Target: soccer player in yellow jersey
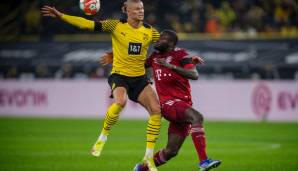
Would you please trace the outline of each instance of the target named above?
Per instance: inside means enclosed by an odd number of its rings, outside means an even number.
[[[150,44],[156,42],[159,37],[159,33],[152,27],[143,22],[144,16],[144,7],[141,0],[127,0],[124,5],[124,10],[127,15],[127,20],[105,20],[97,22],[92,21],[79,17],[67,15],[60,12],[53,7],[48,6],[44,6],[41,11],[43,15],[61,19],[63,21],[83,29],[87,29],[95,31],[106,32],[110,33],[112,38],[112,49],[114,57],[112,71],[108,79],[110,85],[112,90],[112,94],[114,98],[114,103],[108,108],[101,133],[98,139],[92,148],[91,153],[96,157],[100,156],[101,152],[109,134],[111,127],[118,121],[120,113],[125,106],[128,96],[130,100],[140,103],[147,110],[150,115],[147,127],[147,142],[144,160],[149,166],[149,171],[157,171],[156,167],[153,160],[153,153],[155,144],[160,132],[161,122],[161,111],[158,99],[145,74],[145,62],[148,48]]]

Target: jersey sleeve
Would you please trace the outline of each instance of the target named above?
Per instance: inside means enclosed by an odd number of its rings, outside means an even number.
[[[152,42],[155,43],[158,41],[160,35],[158,31],[154,28],[152,26],[152,31],[153,29],[152,34]]]
[[[121,20],[102,20],[104,21],[95,22],[94,30],[96,31],[103,32],[110,32],[110,33],[114,31],[117,25],[120,21]]]
[[[87,29],[92,30],[94,27],[94,22],[90,20],[85,19],[85,18],[74,16],[63,14],[61,17],[62,20],[72,25],[82,29]]]
[[[187,53],[185,49],[181,49],[180,51],[179,49],[179,54],[181,61],[180,59],[180,63],[182,67],[188,69],[186,68],[191,68],[195,66],[192,61],[192,60],[191,56]]]

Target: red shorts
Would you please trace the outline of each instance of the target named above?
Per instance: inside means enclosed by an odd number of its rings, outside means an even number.
[[[183,101],[177,99],[174,100],[170,100],[163,104],[162,104],[161,108],[163,117],[169,121],[170,122],[168,130],[168,133],[171,133],[176,134],[182,137],[184,137],[188,136],[190,129],[190,124],[185,124],[180,122],[184,120],[185,120],[185,115],[186,109],[190,108],[192,106],[191,105]]]

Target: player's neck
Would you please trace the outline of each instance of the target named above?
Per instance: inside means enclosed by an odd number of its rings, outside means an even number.
[[[142,26],[143,25],[143,21],[131,19],[132,18],[128,18],[127,21],[129,25],[136,29]]]
[[[173,49],[174,48],[170,48],[164,51],[159,51],[160,54],[166,54],[172,51]]]
[[[168,53],[174,50],[174,48],[170,47],[164,52],[167,53]]]

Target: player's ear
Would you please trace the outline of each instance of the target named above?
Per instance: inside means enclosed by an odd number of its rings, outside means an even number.
[[[122,8],[122,12],[126,14],[127,12],[127,2],[124,2]]]

